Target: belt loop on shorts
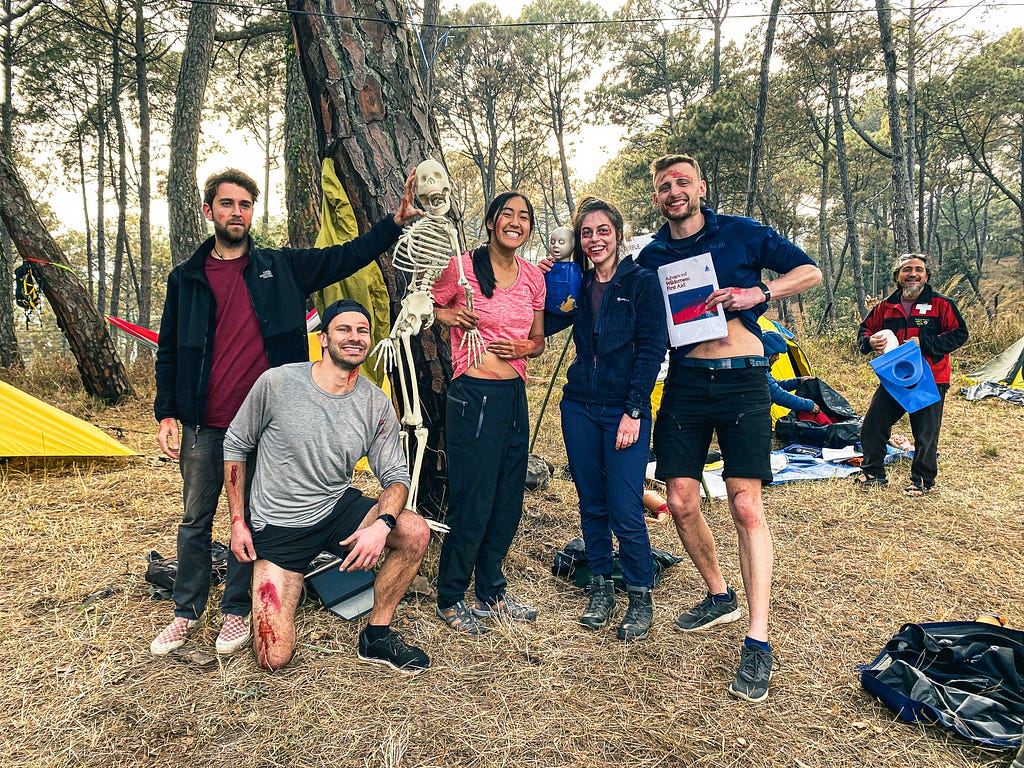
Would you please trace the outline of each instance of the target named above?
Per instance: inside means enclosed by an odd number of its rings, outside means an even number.
[[[745,356],[717,359],[708,359],[684,357],[677,360],[677,364],[684,367],[698,368],[712,370],[723,370],[749,368],[769,368],[769,360],[763,356]]]

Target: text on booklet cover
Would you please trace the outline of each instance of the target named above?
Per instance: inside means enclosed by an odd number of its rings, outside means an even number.
[[[721,304],[708,311],[705,304],[711,293],[719,287],[711,253],[705,253],[658,267],[658,275],[666,307],[670,346],[677,347],[727,337],[727,322]]]

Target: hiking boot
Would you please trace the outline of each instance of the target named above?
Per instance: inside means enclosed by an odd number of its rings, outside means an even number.
[[[616,612],[615,593],[614,581],[599,575],[594,575],[584,590],[589,596],[589,601],[587,607],[579,619],[580,624],[590,629],[597,630],[604,628],[607,624],[610,617],[614,616]]]
[[[358,647],[358,656],[361,660],[384,664],[403,674],[412,675],[418,674],[429,668],[430,661],[427,655],[420,649],[405,642],[400,635],[390,630],[382,637],[371,642],[367,638],[365,629],[359,634]]]
[[[250,617],[225,613],[222,626],[215,643],[216,654],[229,655],[237,652],[247,646],[250,640]]]
[[[769,682],[773,674],[778,668],[770,651],[763,650],[759,647],[745,644],[741,651],[741,660],[734,679],[729,688],[729,694],[753,703],[757,703],[767,699]]]
[[[619,640],[628,642],[646,639],[653,620],[653,602],[651,590],[647,588],[627,585],[627,592],[629,600],[628,606],[622,621],[617,628],[617,636]]]
[[[717,598],[710,594],[696,606],[679,616],[675,622],[676,629],[684,632],[699,631],[716,625],[734,622],[740,618],[736,593],[730,588],[726,599]]]
[[[150,650],[153,655],[165,655],[184,645],[191,634],[200,627],[203,621],[203,616],[196,619],[188,619],[181,617],[175,617],[167,626],[151,643]]]
[[[509,621],[520,622],[531,622],[536,620],[538,614],[536,609],[519,603],[509,595],[505,594],[500,596],[494,602],[489,602],[476,599],[471,610],[473,615],[479,618],[503,618]]]

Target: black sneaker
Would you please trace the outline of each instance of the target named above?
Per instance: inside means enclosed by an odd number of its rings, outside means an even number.
[[[646,639],[653,621],[653,601],[650,589],[643,587],[635,587],[627,585],[627,590],[629,601],[627,609],[622,621],[617,629],[617,636],[619,640],[628,642]]]
[[[588,605],[579,620],[580,624],[590,629],[596,630],[604,628],[607,624],[610,617],[615,615],[616,607],[614,581],[599,575],[595,575],[584,589],[589,597]]]
[[[730,589],[728,599],[718,601],[710,594],[696,606],[678,617],[675,622],[676,629],[684,632],[699,631],[716,625],[734,622],[740,618],[736,593]]]
[[[389,630],[387,634],[372,642],[368,641],[365,630],[359,634],[358,649],[358,657],[362,660],[384,664],[401,673],[412,675],[417,674],[429,668],[430,661],[427,655],[420,649],[405,642],[399,634]]]
[[[744,645],[741,651],[741,660],[734,679],[729,688],[729,694],[753,703],[757,703],[767,699],[769,682],[773,674],[778,668],[771,653],[756,646]]]

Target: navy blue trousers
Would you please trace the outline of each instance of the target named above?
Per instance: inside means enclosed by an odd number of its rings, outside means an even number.
[[[639,439],[629,448],[615,450],[616,436],[623,411],[621,407],[590,405],[564,399],[560,402],[562,429],[571,474],[577,489],[582,531],[586,547],[588,565],[594,575],[611,575],[614,534],[619,543],[619,555],[625,581],[631,586],[652,588],[653,584],[653,562],[647,525],[644,518],[642,501],[645,472],[649,456],[651,421],[641,417]]]

